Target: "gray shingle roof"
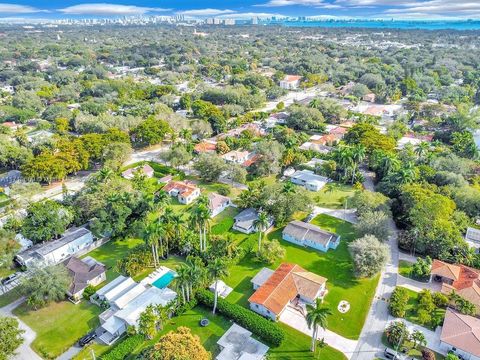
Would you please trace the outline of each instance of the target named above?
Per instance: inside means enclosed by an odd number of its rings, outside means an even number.
[[[329,242],[336,242],[338,238],[337,235],[322,229],[312,224],[296,220],[289,223],[283,230],[283,234],[288,235],[300,241],[308,240],[314,242],[327,246]]]

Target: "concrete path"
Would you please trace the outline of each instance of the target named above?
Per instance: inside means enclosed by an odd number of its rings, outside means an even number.
[[[0,314],[4,316],[14,317],[18,320],[20,328],[26,332],[23,334],[24,342],[17,350],[17,354],[11,360],[42,360],[42,358],[38,355],[31,349],[30,345],[36,337],[36,333],[22,321],[12,313],[13,310],[22,304],[25,300],[25,298],[22,298],[0,309]]]
[[[357,221],[356,209],[348,209],[344,210],[340,209],[332,209],[315,206],[313,209],[312,213],[316,215],[320,214],[324,214],[346,221],[355,224]]]
[[[75,345],[74,345],[64,353],[58,357],[57,358],[56,360],[70,360],[82,350],[82,347]]]
[[[352,356],[357,346],[357,341],[345,338],[329,330],[319,329],[318,340],[323,339],[330,346],[342,352],[349,360]],[[287,307],[280,317],[280,321],[301,332],[311,337],[312,335],[313,329],[309,329],[305,317],[299,312],[288,306]]]
[[[400,286],[407,288],[416,292],[420,292],[424,289],[428,289],[432,291],[433,292],[440,292],[442,286],[440,282],[420,282],[403,276],[399,274],[397,280],[397,285]]]

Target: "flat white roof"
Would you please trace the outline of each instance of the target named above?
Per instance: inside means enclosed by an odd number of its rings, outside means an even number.
[[[126,280],[128,278],[126,277],[121,275],[119,276],[104,286],[96,292],[97,295],[101,295],[102,296],[106,293],[108,292],[119,284]]]
[[[136,285],[130,288],[126,291],[122,293],[112,301],[119,309],[121,309],[125,308],[128,304],[128,303],[141,294],[146,291],[146,287],[142,284],[136,284]]]
[[[275,271],[265,267],[264,267],[252,278],[251,282],[256,285],[258,285],[260,286],[267,281],[274,272]]]

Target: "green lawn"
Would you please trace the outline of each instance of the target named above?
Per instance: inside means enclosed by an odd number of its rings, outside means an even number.
[[[345,203],[347,200],[347,208],[349,207],[348,200],[350,198],[354,195],[355,191],[352,186],[338,183],[328,183],[323,189],[318,192],[312,192],[311,195],[316,205],[328,208],[336,209],[345,208]]]
[[[27,308],[25,304],[14,310],[15,315],[16,315],[36,332],[37,336],[32,344],[34,350],[43,357],[48,359],[55,358],[64,352],[76,342],[81,337],[91,330],[96,328],[99,324],[98,319],[98,315],[102,312],[101,308],[84,301],[76,305],[67,301],[57,303],[53,303],[44,308],[35,311]]]
[[[404,260],[400,260],[399,263],[399,274],[405,277],[407,277],[419,282],[422,282],[427,283],[429,280],[429,276],[428,276],[424,278],[419,278],[412,276],[411,271],[414,264],[414,263]]]
[[[333,314],[328,318],[328,328],[333,331],[349,339],[358,339],[370,306],[378,280],[378,276],[372,279],[358,279],[354,277],[352,260],[347,247],[348,243],[355,238],[353,227],[350,223],[325,215],[321,215],[314,219],[313,223],[325,229],[341,235],[342,239],[336,250],[330,250],[326,253],[297,246],[288,242],[281,240],[281,229],[278,229],[267,235],[269,239],[278,239],[286,250],[286,257],[278,261],[269,268],[275,269],[281,262],[288,262],[298,264],[307,270],[328,278],[327,287],[329,291],[325,299],[325,304],[331,308]],[[253,292],[251,281],[252,277],[265,265],[257,262],[252,255],[247,255],[230,269],[230,275],[226,282],[235,289],[228,297],[228,300],[248,307],[248,299]],[[257,234],[248,235],[232,233],[234,237],[239,238],[243,237],[242,248],[256,247]],[[338,304],[342,299],[351,303],[351,309],[345,314],[341,314],[337,309]]]
[[[6,293],[7,294],[0,295],[0,308],[5,306],[15,301],[21,297],[21,294],[15,289],[13,289]]]
[[[215,356],[219,352],[216,344],[218,340],[233,323],[219,315],[212,315],[211,310],[198,305],[197,307],[180,316],[171,319],[162,331],[153,339],[142,344],[142,346],[134,350],[128,359],[132,359],[145,348],[155,344],[162,335],[181,326],[189,327],[193,333],[199,336],[203,346]],[[269,352],[269,359],[287,360],[288,359],[314,359],[313,354],[309,351],[311,338],[283,324],[279,324],[285,330],[286,338],[280,347],[276,348],[271,348]],[[318,355],[320,359],[331,360],[344,360],[345,356],[340,352],[328,346],[321,350]],[[97,357],[106,351],[109,347],[96,345],[91,346]],[[89,357],[90,347],[83,350],[75,359],[82,359]],[[211,323],[206,327],[201,327],[198,322],[203,318],[208,318]]]
[[[418,321],[417,312],[419,305],[419,293],[408,289],[407,290],[410,298],[409,299],[406,312],[405,319],[413,323],[415,323],[425,327],[431,330],[435,330],[435,326],[422,324]],[[443,319],[445,316],[445,309],[440,308],[436,308],[431,315],[434,324],[438,322],[433,319]]]
[[[3,207],[9,204],[11,200],[10,199],[5,193],[0,193],[0,207]]]

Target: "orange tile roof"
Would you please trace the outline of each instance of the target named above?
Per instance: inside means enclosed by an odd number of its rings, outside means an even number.
[[[204,141],[201,142],[195,145],[194,150],[198,153],[208,152],[212,152],[216,150],[216,144]]]
[[[167,192],[169,192],[173,190],[177,190],[180,194],[184,196],[188,196],[194,192],[197,188],[195,184],[181,181],[172,181],[165,185],[163,189],[163,190]]]
[[[442,285],[442,292],[448,294],[454,290],[458,294],[474,304],[478,307],[480,307],[480,270],[474,269],[461,264],[457,265],[449,264],[439,260],[433,260],[431,271],[432,275],[438,275],[452,280],[452,285],[444,283]]]
[[[279,314],[291,300],[292,300],[299,294],[311,299],[313,299],[327,279],[315,274],[308,272],[296,264],[282,263],[261,287],[249,298],[249,302],[260,304],[264,306],[275,314]]]
[[[303,77],[296,75],[286,75],[284,79],[282,80],[289,82],[294,82],[299,80]]]

